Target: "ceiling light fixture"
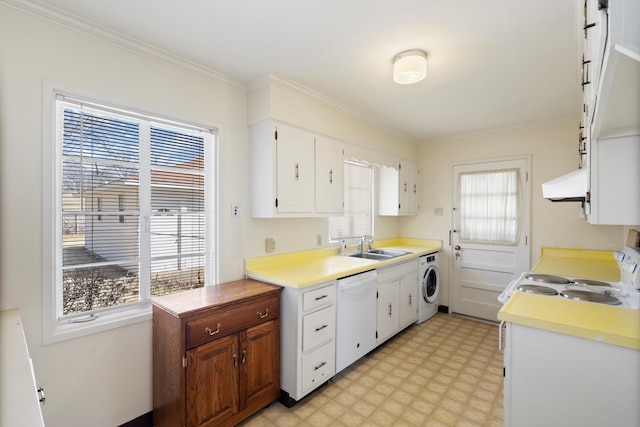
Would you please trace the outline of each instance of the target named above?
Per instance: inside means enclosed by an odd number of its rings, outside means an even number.
[[[416,83],[424,79],[426,76],[427,69],[426,65],[426,52],[419,50],[409,50],[398,54],[394,59],[393,63],[393,81],[399,84],[411,84]]]

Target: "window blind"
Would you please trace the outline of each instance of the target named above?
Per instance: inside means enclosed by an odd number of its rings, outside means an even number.
[[[340,217],[331,217],[329,220],[329,235],[331,240],[339,240],[349,238],[361,237],[364,235],[373,236],[372,221],[372,179],[371,166],[351,161],[345,161],[344,166],[344,215]]]
[[[59,212],[61,220],[58,245],[61,256],[57,257],[60,272],[57,287],[58,317],[98,310],[146,300],[152,296],[205,285],[207,215],[205,209],[205,146],[214,142],[211,131],[154,120],[137,113],[128,116],[121,111],[92,105],[88,106],[71,99],[57,99],[57,138],[61,162]]]

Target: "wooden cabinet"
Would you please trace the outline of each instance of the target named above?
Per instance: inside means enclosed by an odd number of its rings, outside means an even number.
[[[382,165],[379,169],[379,177],[378,181],[379,195],[379,214],[385,216],[408,215],[417,215],[419,210],[419,169],[414,163],[407,161],[400,161],[397,168]]]
[[[378,270],[377,307],[377,343],[380,344],[417,320],[418,316],[418,282],[419,260],[415,259],[400,264]]]
[[[280,337],[279,304],[282,288],[247,279],[153,298],[153,401],[155,426],[230,426],[238,423],[278,398],[280,387]]]
[[[281,386],[282,393],[280,401],[287,406],[291,406],[327,381],[335,375],[336,291],[336,281],[331,281],[303,289],[286,287],[283,292],[281,316],[282,322],[281,347]]]
[[[265,218],[276,217],[305,217],[339,215],[343,212],[344,179],[343,150],[341,143],[326,137],[320,137],[306,130],[268,120],[251,126],[252,216]]]

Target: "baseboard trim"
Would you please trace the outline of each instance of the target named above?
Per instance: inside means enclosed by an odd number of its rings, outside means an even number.
[[[153,412],[151,411],[144,414],[134,419],[119,426],[120,427],[153,427]]]

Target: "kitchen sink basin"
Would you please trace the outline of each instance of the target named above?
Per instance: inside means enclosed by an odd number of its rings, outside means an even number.
[[[374,249],[366,252],[366,253],[379,255],[383,255],[388,256],[392,258],[405,255],[410,253],[411,252],[380,249]]]
[[[352,257],[375,260],[385,260],[408,254],[411,252],[397,251],[381,249],[374,249],[365,252],[357,253],[348,256]]]

